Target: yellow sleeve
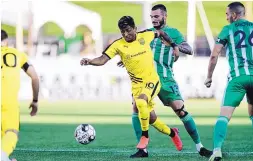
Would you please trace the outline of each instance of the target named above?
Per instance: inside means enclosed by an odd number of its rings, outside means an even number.
[[[19,61],[21,61],[20,64],[22,68],[25,63],[28,63],[28,57],[26,53],[21,52],[20,55],[21,60]]]
[[[105,55],[109,58],[111,59],[111,58],[115,57],[118,53],[118,41],[117,40],[115,41],[106,48],[103,53]]]

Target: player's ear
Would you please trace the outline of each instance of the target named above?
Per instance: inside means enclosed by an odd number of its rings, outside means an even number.
[[[232,18],[235,20],[237,16],[238,15],[234,12],[232,12]]]

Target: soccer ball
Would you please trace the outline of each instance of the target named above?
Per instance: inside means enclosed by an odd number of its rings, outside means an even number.
[[[77,142],[81,144],[85,144],[85,145],[90,143],[91,142],[95,140],[96,133],[94,127],[89,124],[82,124],[80,125],[76,128],[75,133],[74,135]]]

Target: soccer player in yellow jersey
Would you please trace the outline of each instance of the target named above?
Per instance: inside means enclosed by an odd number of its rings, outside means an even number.
[[[174,54],[178,54],[179,51],[177,46],[173,42],[164,32],[159,30],[155,31],[150,31],[146,30],[141,32],[136,32],[137,29],[134,22],[133,18],[129,16],[124,16],[118,21],[118,26],[120,30],[123,37],[119,39],[114,41],[111,45],[108,46],[100,57],[93,59],[89,59],[85,58],[80,61],[81,65],[89,65],[100,66],[105,64],[109,60],[115,56],[119,55],[127,70],[131,80],[132,84],[132,92],[134,100],[139,112],[138,114],[140,119],[142,131],[142,136],[137,146],[138,149],[144,149],[147,147],[149,140],[148,132],[149,128],[149,123],[155,127],[156,129],[165,134],[170,136],[177,149],[182,150],[182,143],[180,138],[178,134],[178,131],[170,128],[158,118],[153,122],[150,123],[150,112],[154,112],[153,106],[154,106],[153,100],[155,96],[159,93],[160,89],[160,85],[159,78],[155,69],[153,61],[153,56],[152,51],[150,47],[150,43],[155,37],[160,38],[164,41],[173,46],[174,50]]]
[[[1,105],[1,110],[2,114],[1,121],[1,140],[2,138],[1,147],[1,161],[10,161],[9,157],[15,148],[18,140],[19,124],[20,124],[19,119],[19,113],[18,94],[20,86],[20,72],[22,68],[26,73],[32,80],[33,100],[29,108],[32,108],[30,115],[32,116],[36,115],[38,106],[37,101],[38,103],[39,84],[39,80],[34,68],[34,67],[29,64],[27,56],[25,53],[20,52],[14,48],[8,47],[8,37],[7,33],[3,30],[1,30],[1,54],[2,58],[1,65],[2,80],[1,88],[2,86]],[[11,161],[16,161],[16,159],[12,159]]]

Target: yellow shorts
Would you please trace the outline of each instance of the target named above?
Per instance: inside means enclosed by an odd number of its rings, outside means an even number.
[[[20,112],[18,104],[10,104],[8,105],[2,105],[1,108],[2,108],[1,111],[2,112],[1,117],[1,127],[2,125],[1,132],[1,136],[8,130],[15,130],[19,131],[20,121],[20,116],[19,112]]]
[[[157,81],[151,81],[146,83],[142,83],[142,84],[137,86],[133,85],[132,86],[132,94],[135,101],[141,94],[145,94],[148,98],[148,107],[150,111],[151,112],[154,108],[154,104],[153,100],[158,94],[160,90],[161,86],[159,80],[155,80]]]

